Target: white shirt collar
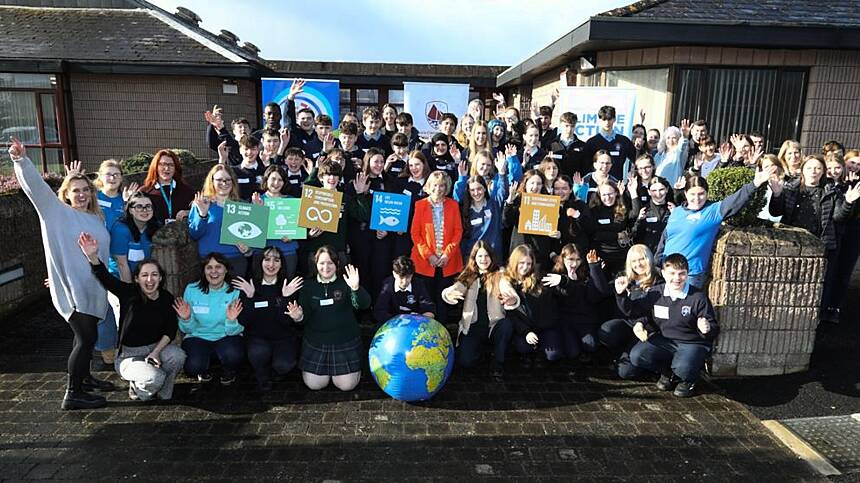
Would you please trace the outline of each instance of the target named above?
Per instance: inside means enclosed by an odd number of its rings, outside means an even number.
[[[333,282],[336,280],[337,276],[336,274],[331,278],[327,280],[323,279],[318,273],[317,275],[317,279],[319,283],[324,283],[324,284]]]
[[[411,281],[410,283],[406,288],[402,289],[398,288],[395,283],[395,293],[398,292],[412,292],[412,286]]]
[[[277,283],[277,279],[271,282],[268,282],[264,279],[261,280],[261,285],[276,285]]]
[[[688,294],[689,290],[689,283],[685,283],[684,289],[680,291],[673,289],[670,284],[666,283],[664,289],[663,295],[671,298],[673,301],[681,299],[685,299]]]
[[[170,188],[173,189],[175,189],[176,185],[176,183],[175,179],[172,179],[170,184]],[[161,182],[156,182],[155,185],[155,187],[160,189],[163,186],[159,183]]]

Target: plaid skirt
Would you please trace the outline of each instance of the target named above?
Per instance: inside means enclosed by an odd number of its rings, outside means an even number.
[[[361,347],[361,339],[357,338],[342,344],[314,344],[303,337],[299,367],[303,371],[318,375],[338,376],[361,371],[362,352]]]

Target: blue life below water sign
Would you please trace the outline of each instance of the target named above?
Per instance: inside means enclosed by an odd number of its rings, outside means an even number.
[[[378,192],[374,192],[373,197],[371,213],[370,228],[377,230],[395,232],[408,232],[409,213],[411,205],[411,196],[397,193]]]

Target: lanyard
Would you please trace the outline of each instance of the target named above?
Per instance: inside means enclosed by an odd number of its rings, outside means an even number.
[[[165,201],[167,208],[168,216],[166,217],[170,218],[173,216],[172,207],[172,200],[173,188],[170,192],[170,196],[167,195],[164,190],[162,185],[159,182],[159,188],[162,196]],[[171,185],[172,188],[172,182]]]

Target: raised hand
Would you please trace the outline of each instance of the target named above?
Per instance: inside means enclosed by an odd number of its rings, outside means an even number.
[[[231,281],[231,285],[235,288],[244,292],[247,298],[253,298],[255,293],[255,287],[252,279],[250,280],[246,280],[241,277],[236,277]]]
[[[455,301],[459,301],[463,300],[465,296],[464,292],[461,291],[455,288],[451,288],[448,292],[447,297]]]
[[[238,298],[228,305],[226,312],[226,316],[227,320],[236,320],[241,312],[242,312],[243,308],[241,301]]]
[[[133,182],[123,188],[122,193],[123,200],[126,201],[135,193],[139,190],[139,185],[137,182]]]
[[[705,334],[707,334],[711,329],[711,325],[709,321],[705,318],[700,316],[697,320],[697,327],[700,333]]]
[[[644,109],[645,108],[641,109],[639,114],[640,116],[640,123],[644,125],[646,117],[646,113]]]
[[[675,207],[676,206],[674,202],[668,201],[666,204],[669,211],[671,213]]]
[[[77,160],[73,160],[66,166],[65,164],[64,166],[67,176],[73,174],[84,174],[86,170],[82,169],[82,165],[81,161]]]
[[[218,145],[217,149],[219,157],[219,163],[226,163],[229,158],[229,150],[228,146],[227,141],[223,141]]]
[[[261,196],[258,192],[254,192],[251,197],[251,199],[252,203],[260,206],[264,205],[264,202]]]
[[[719,150],[720,156],[722,162],[729,162],[732,158],[734,154],[734,149],[731,143],[726,142],[721,145]]]
[[[544,286],[550,287],[554,287],[559,285],[561,281],[562,277],[560,274],[551,273],[544,276],[541,280]]]
[[[81,232],[78,239],[78,244],[86,258],[91,262],[98,262],[98,241],[87,232]]]
[[[575,218],[573,219],[579,218],[580,214],[580,211],[572,207],[570,207],[566,209],[566,215],[571,218]]]
[[[601,259],[597,251],[592,249],[588,253],[587,251],[586,259],[587,263],[591,264],[592,263],[597,263],[601,261]]]
[[[335,143],[334,140],[334,136],[331,134],[333,133],[329,133],[323,138],[322,142],[323,146],[323,150],[324,152],[334,147]]]
[[[246,255],[250,250],[249,246],[243,243],[238,243],[235,245],[242,255]]]
[[[514,202],[519,196],[519,182],[516,181],[512,182],[510,187],[508,196],[507,201],[510,204]]]
[[[643,342],[647,341],[649,335],[642,322],[637,322],[633,328],[633,332],[637,339]]]
[[[462,160],[458,162],[458,173],[460,177],[464,177],[468,176],[468,165],[467,161],[463,160]]]
[[[455,161],[459,163],[461,159],[461,153],[455,142],[454,144],[453,141],[449,147],[449,152]]]
[[[505,100],[504,95],[500,93],[496,92],[492,93],[492,98],[498,103],[502,105],[506,104],[505,103]]]
[[[680,123],[680,128],[684,137],[689,137],[690,133],[691,125],[691,123],[689,119],[682,119]]]
[[[293,81],[290,87],[288,94],[288,100],[294,100],[297,95],[303,92],[303,87],[306,82],[304,79],[298,78]]]
[[[625,192],[626,186],[625,182],[623,180],[617,182],[618,195],[621,196]]]
[[[314,167],[314,160],[310,158],[306,157],[305,159],[304,157],[304,167],[307,173],[311,173],[313,171]]]
[[[515,145],[513,144],[507,144],[505,147],[505,153],[506,157],[511,157],[516,155],[517,153],[517,149]]]
[[[185,320],[190,320],[192,311],[191,307],[183,298],[177,297],[174,302],[173,307],[179,318]]]
[[[8,149],[8,153],[13,161],[17,161],[25,157],[26,157],[26,149],[22,142],[14,136],[10,138],[11,143]]]
[[[357,268],[350,264],[345,267],[344,279],[352,291],[358,291],[360,282],[359,272]]]
[[[641,220],[646,218],[647,207],[644,207],[642,208],[641,208],[639,213],[638,215],[638,219]]]
[[[208,216],[208,211],[211,203],[210,199],[201,192],[197,192],[193,201],[193,204],[196,206],[201,217],[205,217]]]
[[[857,201],[860,197],[860,183],[856,183],[853,187],[848,189],[845,194],[845,201],[852,204]]]
[[[507,170],[507,162],[505,154],[500,151],[496,154],[496,159],[494,164],[497,172],[502,175],[506,174]]]
[[[629,281],[628,277],[624,276],[620,276],[614,280],[614,284],[616,293],[620,295],[624,293],[629,285]]]
[[[765,150],[761,149],[755,151],[750,154],[750,157],[747,163],[748,166],[758,165],[758,163],[760,159],[763,155]]]
[[[206,122],[210,124],[217,132],[224,128],[224,124],[222,114],[222,110],[219,106],[215,105],[211,111],[205,111],[204,116]]]
[[[284,127],[279,130],[279,132],[281,145],[285,150],[288,145],[290,140],[290,132],[288,128]]]
[[[579,171],[575,171],[572,177],[573,184],[576,185],[582,185],[583,181],[583,177]]]
[[[753,183],[756,187],[759,187],[770,180],[776,173],[777,168],[774,164],[765,169],[760,169],[756,170],[756,173],[754,178]]]
[[[303,318],[303,311],[300,305],[296,301],[292,301],[287,304],[287,314],[295,321],[301,321]]]
[[[533,332],[528,332],[525,338],[527,343],[533,346],[536,346],[539,342],[539,337]]]
[[[680,176],[676,181],[672,187],[676,190],[683,190],[686,186],[686,179],[684,176]]]
[[[771,178],[768,182],[772,193],[772,194],[777,196],[781,194],[783,189],[783,184],[781,180]]]
[[[288,283],[286,279],[284,280],[282,290],[282,296],[286,298],[294,294],[302,288],[303,284],[303,278],[299,276],[295,277]]]
[[[360,171],[356,176],[356,177],[353,181],[353,185],[355,189],[356,193],[361,194],[366,193],[369,188],[369,182],[368,175]]]

